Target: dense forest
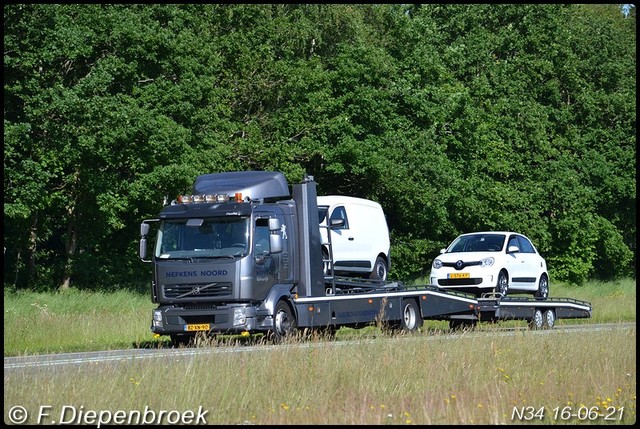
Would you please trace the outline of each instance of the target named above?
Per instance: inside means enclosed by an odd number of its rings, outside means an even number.
[[[5,4],[4,8],[4,285],[39,290],[139,287],[150,282],[150,267],[137,258],[140,221],[157,216],[164,198],[187,192],[198,174],[240,170],[281,170],[292,185],[313,174],[320,194],[344,194],[377,200],[384,207],[391,233],[392,278],[409,279],[427,275],[434,256],[459,233],[481,230],[514,230],[528,235],[547,260],[551,279],[580,285],[587,280],[635,276],[636,225],[636,9],[625,15],[619,5],[576,4],[460,5],[339,4],[111,4]]]

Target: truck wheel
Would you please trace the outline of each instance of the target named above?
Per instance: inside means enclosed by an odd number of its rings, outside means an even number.
[[[501,271],[498,276],[497,284],[495,288],[495,292],[503,297],[506,296],[508,289],[508,279],[507,274],[503,271]]]
[[[545,311],[543,318],[543,328],[546,329],[550,329],[554,327],[555,323],[555,319],[556,319],[554,310],[550,309],[549,309]]]
[[[291,336],[297,332],[297,322],[292,309],[286,301],[281,300],[276,304],[273,323],[274,323],[273,331],[273,338],[276,342],[280,342],[286,337]]]
[[[400,327],[402,331],[406,331],[411,332],[417,331],[423,324],[423,320],[420,311],[414,299],[404,299],[403,302],[403,316]]]
[[[543,273],[540,278],[539,283],[538,289],[535,294],[535,297],[539,299],[545,300],[548,298],[549,294],[549,282],[547,276]]]
[[[533,317],[530,321],[529,324],[530,328],[535,330],[542,329],[543,327],[543,321],[544,321],[542,312],[540,309],[536,309]]]
[[[370,279],[376,280],[385,281],[387,277],[387,273],[388,269],[385,261],[383,257],[378,256],[374,264],[373,270],[370,275]]]

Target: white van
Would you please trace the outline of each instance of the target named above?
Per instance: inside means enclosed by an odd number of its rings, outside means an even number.
[[[329,259],[329,250],[327,232],[327,218],[329,220],[333,258],[333,269],[335,275],[352,275],[364,276],[377,280],[386,280],[390,264],[390,241],[388,227],[382,207],[376,202],[366,199],[344,196],[331,195],[317,197],[319,215],[320,229],[323,248],[323,259]],[[330,263],[324,263],[325,275],[330,275]]]

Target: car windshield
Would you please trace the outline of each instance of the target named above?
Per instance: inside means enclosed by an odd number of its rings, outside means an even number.
[[[232,218],[179,219],[170,219],[163,221],[159,229],[155,252],[155,256],[163,259],[205,257],[230,257],[244,255],[248,252],[249,230],[249,218],[232,217]]]
[[[458,237],[448,248],[447,253],[468,252],[498,252],[502,250],[505,242],[505,234],[473,234],[471,235],[466,235]]]

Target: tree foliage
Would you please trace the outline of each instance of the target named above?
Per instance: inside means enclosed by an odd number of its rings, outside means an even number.
[[[34,288],[71,287],[119,287],[146,282],[149,273],[136,257],[139,222],[156,216],[163,199],[188,190],[197,174],[237,170],[279,170],[293,183],[307,173],[315,177],[321,194],[339,193],[379,200],[387,215],[392,237],[392,276],[405,279],[428,274],[433,257],[457,234],[482,229],[508,229],[528,234],[548,261],[552,279],[581,283],[588,279],[635,275],[636,195],[636,65],[635,14],[625,17],[616,5],[489,5],[203,4],[111,5],[13,4],[4,6],[4,200],[5,284]]]

